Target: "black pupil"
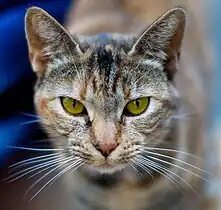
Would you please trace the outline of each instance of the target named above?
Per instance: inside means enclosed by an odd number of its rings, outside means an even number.
[[[139,108],[140,104],[139,100],[137,100],[135,101],[137,108]]]
[[[76,105],[76,100],[73,100],[73,105],[72,103],[73,109]]]

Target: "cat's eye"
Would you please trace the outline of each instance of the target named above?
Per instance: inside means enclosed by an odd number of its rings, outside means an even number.
[[[83,104],[77,100],[74,99],[69,97],[61,97],[61,101],[62,105],[65,110],[66,111],[71,114],[75,115],[79,115],[84,114],[86,110]]]
[[[131,101],[127,104],[125,108],[125,112],[126,114],[134,116],[142,114],[148,107],[149,106],[150,98],[151,97],[141,97],[143,98],[139,98]]]

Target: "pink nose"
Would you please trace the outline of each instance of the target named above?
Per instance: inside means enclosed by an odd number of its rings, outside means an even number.
[[[118,143],[116,142],[112,142],[108,143],[101,143],[96,145],[95,147],[98,151],[102,152],[101,153],[104,157],[108,157],[111,152],[115,150],[118,145]]]

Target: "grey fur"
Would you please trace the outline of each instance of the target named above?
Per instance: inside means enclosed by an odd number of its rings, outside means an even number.
[[[86,163],[82,168],[75,172],[70,179],[70,186],[74,185],[72,191],[76,210],[85,209],[125,209],[129,210],[154,209],[171,209],[183,197],[171,183],[158,173],[156,182],[149,187],[150,177],[147,172],[141,170],[144,178],[141,186],[135,170],[130,169],[128,161],[136,161],[139,154],[145,157],[144,147],[148,145],[152,147],[165,147],[168,142],[173,145],[180,144],[179,139],[175,136],[178,125],[168,121],[174,113],[174,93],[173,78],[178,66],[181,45],[185,24],[185,12],[179,8],[172,9],[150,26],[138,37],[120,34],[97,35],[92,37],[76,36],[71,37],[66,30],[44,11],[38,8],[29,8],[26,17],[26,33],[29,46],[30,58],[33,68],[38,74],[38,80],[35,91],[35,101],[36,109],[42,120],[42,125],[50,136],[62,140],[64,144],[72,146],[68,154],[81,157]],[[59,97],[66,96],[82,101],[87,110],[87,115],[78,117],[68,114],[61,105]],[[124,111],[125,105],[130,101],[141,97],[150,97],[150,105],[144,113],[136,117],[125,116]],[[108,156],[107,161],[93,145],[113,135],[120,145]],[[115,177],[110,188],[99,186],[92,176],[102,179],[103,171],[107,174],[105,178],[106,182],[111,176]],[[168,164],[161,164],[168,170],[182,177],[189,177],[188,173],[178,169]],[[102,170],[98,168],[106,161],[114,166],[110,170]],[[130,193],[130,184],[123,184],[128,177],[132,177],[132,183],[137,187],[131,187],[132,191]],[[43,111],[41,103],[42,98],[47,100],[47,109]],[[120,197],[121,193],[128,194],[128,203]],[[174,164],[184,166],[179,162],[169,160]],[[150,172],[154,172],[154,168],[149,168]],[[89,185],[93,190],[86,190]],[[166,153],[157,151],[161,155]],[[185,183],[179,186],[184,188]],[[101,131],[100,125],[104,126]]]

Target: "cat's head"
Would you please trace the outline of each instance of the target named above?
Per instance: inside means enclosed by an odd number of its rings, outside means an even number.
[[[71,36],[61,25],[42,9],[33,7],[29,9],[26,16],[26,33],[28,44],[31,64],[37,75],[38,79],[35,89],[35,104],[37,112],[46,131],[51,137],[55,145],[61,143],[71,155],[85,162],[85,166],[106,172],[136,165],[136,161],[145,151],[148,146],[155,147],[167,141],[166,137],[171,129],[169,121],[173,108],[173,79],[177,69],[184,30],[185,20],[185,12],[180,8],[176,8],[167,12],[152,24],[138,37],[117,34],[101,35],[90,37]]]

